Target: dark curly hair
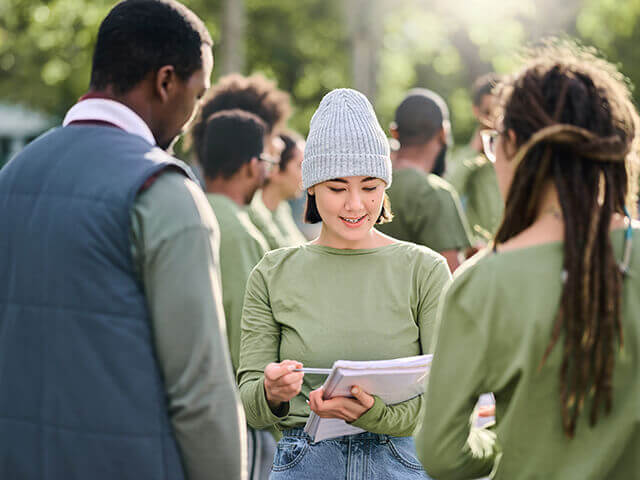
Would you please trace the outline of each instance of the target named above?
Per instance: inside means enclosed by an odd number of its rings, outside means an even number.
[[[231,74],[221,78],[215,86],[206,95],[199,114],[191,132],[191,141],[196,144],[202,139],[204,124],[203,120],[208,118],[213,114],[225,110],[240,109],[256,115],[263,120],[267,128],[267,133],[276,132],[283,128],[291,112],[289,95],[277,88],[275,83],[258,74],[247,77],[237,74]]]

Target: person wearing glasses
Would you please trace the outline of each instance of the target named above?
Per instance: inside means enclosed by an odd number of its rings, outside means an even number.
[[[614,66],[579,48],[556,44],[541,49],[507,85],[502,93],[498,132],[483,132],[486,154],[494,161],[500,189],[506,199],[504,219],[497,232],[493,246],[465,265],[442,296],[438,317],[438,333],[426,397],[422,430],[416,435],[419,455],[428,473],[442,479],[476,478],[491,473],[491,479],[537,478],[554,479],[638,479],[640,380],[640,251],[640,225],[632,220],[627,206],[635,202],[637,162],[638,119],[626,81]],[[468,419],[480,392],[494,391],[496,431],[470,430]]]
[[[263,151],[265,131],[264,122],[251,113],[236,109],[221,111],[204,120],[203,134],[193,146],[204,174],[207,197],[220,224],[221,236],[220,254],[223,301],[234,373],[237,369],[241,312],[245,286],[248,275],[269,248],[263,236],[251,222],[245,210],[256,192],[263,184],[268,171],[278,162]]]
[[[446,258],[452,272],[460,265],[460,254],[471,247],[471,233],[456,191],[450,184],[434,173],[443,174],[450,130],[448,109],[443,99],[434,92],[426,89],[412,89],[395,111],[395,120],[391,127],[391,135],[401,144],[393,161],[394,183],[387,192],[394,209],[394,221],[380,226],[382,232],[395,238],[426,246],[440,253]]]
[[[201,134],[195,137],[194,149],[203,172],[207,197],[220,225],[220,272],[222,288],[222,300],[226,322],[226,329],[234,374],[238,368],[241,312],[247,279],[251,271],[269,249],[267,241],[249,219],[246,208],[255,193],[263,184],[269,169],[276,165],[278,161],[263,151],[267,128],[259,117],[246,111],[236,109],[220,111],[206,118],[200,117],[196,126]],[[249,453],[249,480],[266,479],[276,443],[270,432],[248,430]]]
[[[272,168],[263,188],[256,192],[247,210],[251,220],[265,237],[271,249],[303,243],[306,239],[299,230],[294,221],[287,201],[300,195],[302,146],[302,142],[293,132],[285,132],[285,124],[291,112],[289,94],[277,88],[276,84],[259,74],[248,76],[237,74],[230,74],[221,78],[205,98],[200,116],[205,118],[220,111],[237,108],[254,114],[264,121],[267,131],[264,151],[279,163]],[[195,142],[203,135],[197,124],[192,131],[192,137]]]
[[[304,142],[298,134],[291,132],[278,135],[284,145],[278,165],[271,170],[263,188],[257,191],[252,200],[248,210],[251,220],[262,233],[272,249],[299,245],[307,241],[293,219],[290,206],[288,201],[300,197],[302,189],[302,166]]]
[[[493,106],[497,97],[492,92],[501,79],[496,74],[487,74],[480,77],[474,82],[472,92],[473,105],[472,110],[479,126],[474,132],[468,145],[454,151],[453,160],[449,162],[445,177],[454,187],[458,193],[474,237],[476,244],[485,245],[492,239],[502,218],[504,203],[499,190],[494,167],[483,152],[480,131],[490,125]]]

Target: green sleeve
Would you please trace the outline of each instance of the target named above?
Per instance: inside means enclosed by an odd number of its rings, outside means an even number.
[[[416,243],[424,245],[438,252],[463,249],[471,246],[469,227],[457,194],[453,189],[436,188],[425,192],[417,197],[414,203],[414,212],[411,216],[413,225],[416,232]]]
[[[419,422],[421,410],[423,406],[423,396],[421,395],[410,400],[394,405],[385,405],[383,401],[376,397],[374,406],[352,424],[357,427],[362,428],[370,432],[398,436],[409,436],[413,434]],[[418,322],[420,330],[420,338],[422,353],[429,353],[430,344],[435,323],[438,303],[442,290],[452,277],[445,260],[440,257],[437,263],[428,271],[424,275],[420,275],[419,284]]]
[[[248,215],[244,212],[239,212],[238,217],[242,222],[227,227],[222,231],[220,251],[223,303],[226,320],[228,341],[234,372],[238,370],[239,358],[242,311],[247,281],[252,270],[260,260],[268,248],[262,236],[254,225],[250,223]],[[258,238],[265,243],[258,242]],[[221,219],[221,225],[225,226]]]
[[[467,187],[471,171],[467,163],[466,158],[462,159],[459,159],[459,164],[446,176],[446,180],[454,187],[461,198],[462,198],[466,195]]]
[[[419,458],[430,476],[444,480],[477,478],[488,475],[492,470],[498,451],[494,432],[470,427],[469,420],[479,396],[490,389],[484,385],[488,366],[485,360],[490,332],[488,325],[490,314],[486,308],[481,311],[470,312],[461,299],[468,295],[476,295],[480,301],[476,305],[487,304],[488,288],[484,285],[467,283],[467,276],[473,272],[466,271],[457,276],[446,291],[439,306],[437,335],[433,362],[427,387],[422,425],[416,433],[416,445]]]
[[[270,363],[279,361],[280,329],[273,316],[266,283],[260,268],[261,262],[251,274],[247,284],[242,320],[242,327],[240,351],[240,363],[237,375],[241,398],[246,414],[248,424],[253,428],[262,429],[273,426],[288,416],[289,406],[287,402],[277,416],[272,412],[267,402],[264,387],[264,368]]]
[[[224,334],[224,316],[222,310],[217,258],[218,226],[204,195],[196,184],[180,173],[168,172],[160,176],[150,188],[139,195],[131,213],[131,232],[132,252],[148,303],[154,340],[159,366],[164,378],[169,414],[189,480],[210,479],[212,471],[224,478],[240,478],[246,467],[246,444],[244,418],[233,376]]]
[[[270,214],[264,211],[266,207],[257,203],[255,197],[261,194],[259,190],[254,196],[254,200],[247,208],[247,213],[251,221],[264,237],[269,246],[268,250],[276,249],[286,245],[276,226],[270,219]]]

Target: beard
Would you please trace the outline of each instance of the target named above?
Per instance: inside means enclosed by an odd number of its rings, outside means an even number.
[[[447,144],[445,143],[442,147],[435,159],[433,167],[431,173],[442,177],[445,172],[446,168],[446,164]]]

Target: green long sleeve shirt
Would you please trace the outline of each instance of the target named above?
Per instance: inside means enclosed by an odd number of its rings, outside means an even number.
[[[233,376],[226,339],[218,266],[218,225],[201,189],[181,173],[166,171],[146,190],[139,194],[131,212],[131,244],[132,256],[147,299],[159,367],[163,375],[169,414],[182,457],[188,480],[208,480],[217,478],[246,479],[246,453],[245,422]]]
[[[309,244],[272,251],[256,266],[248,281],[242,321],[242,337],[238,377],[241,396],[249,424],[256,429],[276,425],[281,429],[304,426],[311,411],[306,403],[310,392],[323,384],[325,376],[305,374],[301,393],[290,401],[284,417],[275,416],[267,404],[264,389],[264,369],[267,364],[288,359],[298,360],[308,367],[330,368],[335,360],[382,360],[428,353],[433,331],[438,299],[444,286],[451,277],[444,258],[427,248],[404,242],[399,242],[387,246],[361,250],[345,250]],[[353,424],[371,432],[402,436],[410,435],[415,429],[422,403],[422,395],[406,402],[387,407],[377,398],[376,404]]]
[[[465,216],[454,188],[447,182],[436,175],[428,174],[412,168],[406,168],[393,171],[393,183],[387,191],[394,216],[393,221],[379,226],[380,231],[395,238],[426,246],[438,252],[463,249],[471,246],[471,235]]]
[[[285,200],[280,203],[275,211],[271,211],[264,203],[262,197],[262,190],[258,190],[255,194],[247,210],[250,219],[262,234],[269,245],[269,249],[273,249],[301,245],[307,241],[296,225],[292,215],[290,206]]]
[[[269,250],[269,246],[262,235],[250,220],[247,212],[227,196],[219,194],[207,194],[207,198],[214,211],[220,227],[220,269],[221,273],[223,305],[226,321],[226,328],[234,373],[237,369],[239,360],[240,334],[240,327],[242,315],[242,308],[247,280],[253,268],[258,264],[265,252]]]
[[[562,359],[562,339],[556,345],[544,366],[539,370],[540,362],[550,341],[562,290],[563,244],[557,242],[497,253],[488,252],[465,264],[443,296],[439,310],[437,341],[426,395],[422,429],[416,433],[417,453],[429,475],[442,480],[478,478],[493,472],[492,479],[640,479],[640,248],[640,228],[634,228],[631,268],[623,283],[621,320],[625,346],[616,352],[613,379],[613,406],[609,415],[601,411],[595,428],[588,425],[592,399],[587,399],[573,439],[569,439],[563,434],[559,387],[559,370]],[[493,391],[496,399],[496,432],[470,430],[468,420],[480,393]],[[616,259],[622,259],[624,232],[620,230],[611,233]]]
[[[459,194],[462,205],[474,235],[480,241],[486,243],[489,239],[486,235],[493,235],[497,230],[503,215],[504,205],[499,189],[493,164],[483,155],[472,153],[469,157],[460,159],[459,163],[446,177]]]

